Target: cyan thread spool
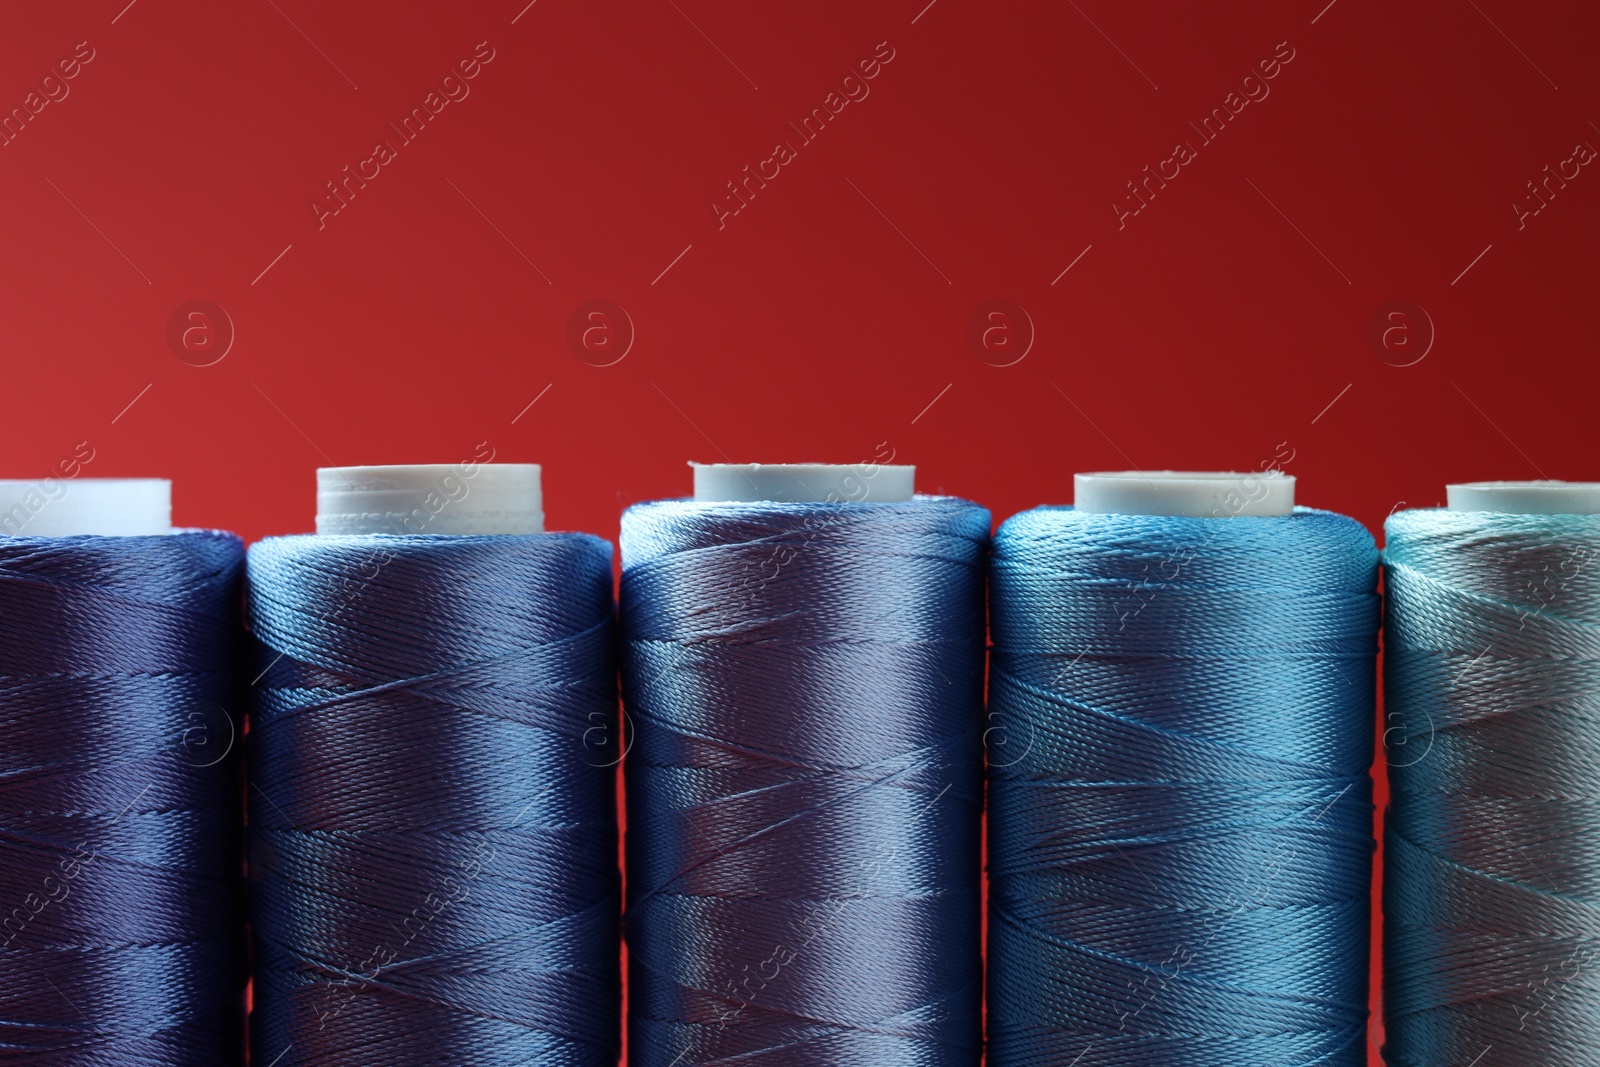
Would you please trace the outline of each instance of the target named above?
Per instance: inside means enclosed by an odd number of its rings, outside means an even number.
[[[242,729],[239,598],[245,547],[232,533],[170,528],[171,484],[163,479],[49,478],[36,482],[0,482],[0,824],[0,1060],[43,1067],[216,1067],[242,1063],[246,959],[238,730]]]
[[[991,565],[992,658],[989,711],[989,1059],[994,1067],[1183,1067],[1365,1064],[1370,891],[1377,552],[1370,535],[1353,519],[1293,506],[1293,479],[1279,474],[1128,473],[1077,476],[1074,508],[1040,508],[1011,517],[996,534]]]
[[[1399,511],[1387,521],[1385,681],[1386,743],[1391,797],[1387,821],[1384,888],[1386,1061],[1398,1067],[1471,1064],[1475,1067],[1592,1067],[1600,1062],[1600,483],[1505,482],[1450,485],[1447,508]]]
[[[601,1067],[615,1063],[620,1042],[619,907],[615,798],[619,740],[610,544],[585,534],[544,534],[537,466],[470,462],[454,465],[319,470],[318,534],[259,541],[249,553],[250,623],[259,648],[250,751],[251,870],[256,979],[251,1038],[253,1061],[275,1067],[392,1067],[444,1063],[491,1067],[540,1063]]]
[[[878,465],[717,465],[695,467],[695,499],[636,504],[622,516],[623,693],[636,738],[626,761],[630,1063],[638,1067],[734,1063],[758,1067],[972,1067],[981,1057],[980,865],[981,715],[984,654],[983,559],[990,525],[987,511],[963,500],[912,496],[913,468]]]

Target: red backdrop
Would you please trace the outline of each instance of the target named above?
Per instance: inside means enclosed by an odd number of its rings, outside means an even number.
[[[886,446],[920,468],[920,487],[975,497],[1001,517],[1041,502],[1069,500],[1075,469],[1280,466],[1300,477],[1300,499],[1378,524],[1394,506],[1439,503],[1447,479],[1596,476],[1591,332],[1600,178],[1593,170],[1600,11],[1588,5],[1348,0],[1206,5],[907,0],[777,6],[689,1],[322,5],[303,0],[94,0],[10,12],[0,42],[0,186],[8,203],[0,275],[7,396],[1,475],[171,476],[179,522],[234,528],[250,538],[311,528],[315,465],[461,460],[487,440],[500,460],[544,462],[551,526],[612,534],[627,503],[687,491],[685,460],[866,460]]]

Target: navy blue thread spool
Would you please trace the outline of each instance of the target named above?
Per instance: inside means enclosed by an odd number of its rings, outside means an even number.
[[[767,1067],[969,1067],[980,1060],[980,724],[984,655],[983,565],[989,513],[963,500],[910,496],[912,469],[871,464],[858,468],[697,467],[695,500],[637,504],[622,517],[623,680],[635,741],[627,760],[631,1063],[637,1067],[722,1063]]]
[[[0,726],[0,1060],[54,1067],[224,1067],[242,1062],[246,968],[239,763],[236,738],[243,543],[230,533],[170,529],[170,483],[153,479],[50,479],[0,488]]]
[[[257,981],[252,1026],[253,1061],[283,1067],[383,1067],[429,1063],[609,1065],[620,1042],[614,628],[610,545],[582,534],[542,534],[536,467],[471,462],[449,467],[325,469],[319,472],[319,535],[261,541],[250,549],[250,616],[260,658],[251,741],[251,864]]]
[[[997,1067],[1048,1065],[1172,1067],[1364,1064],[1372,844],[1370,791],[1377,627],[1376,552],[1371,536],[1353,519],[1293,507],[1292,480],[1276,475],[1185,475],[1078,476],[1078,509],[1042,508],[1012,517],[997,533],[991,566],[990,809],[989,1062]]]

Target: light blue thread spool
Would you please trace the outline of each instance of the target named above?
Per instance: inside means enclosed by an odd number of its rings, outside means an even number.
[[[1372,840],[1370,793],[1377,623],[1376,550],[1370,535],[1351,518],[1293,507],[1292,479],[1276,475],[1186,475],[1162,473],[1078,477],[1076,509],[1042,508],[1012,517],[997,533],[991,566],[989,1063],[997,1067],[1213,1067],[1364,1066]]]
[[[1394,1067],[1475,1064],[1479,1067],[1590,1067],[1600,1063],[1600,484],[1539,483],[1452,484],[1447,509],[1398,511],[1387,522],[1386,734],[1391,790],[1385,865],[1385,1056]]]

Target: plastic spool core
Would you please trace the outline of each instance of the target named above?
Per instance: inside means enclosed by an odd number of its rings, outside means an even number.
[[[0,480],[0,535],[60,537],[82,535],[127,536],[165,535],[171,532],[171,480],[148,478],[84,478],[68,479],[49,477],[36,481]]]
[[[1295,478],[1275,470],[1262,472],[1182,472],[1176,471],[1083,473],[1075,475],[1075,511],[1100,514],[1227,518],[1239,516],[1271,517],[1293,514]]]
[[[769,502],[792,503],[904,502],[913,498],[915,466],[911,465],[845,464],[690,464],[694,472],[694,499],[699,502]]]
[[[1462,512],[1494,512],[1510,514],[1600,514],[1600,482],[1566,482],[1553,481],[1489,481],[1447,485],[1448,510]]]
[[[389,465],[318,468],[316,532],[320,534],[527,535],[544,533],[540,466],[536,464],[493,464],[471,462],[455,464]]]

